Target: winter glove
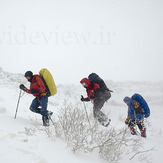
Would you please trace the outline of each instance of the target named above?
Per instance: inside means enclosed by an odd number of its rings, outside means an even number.
[[[81,101],[84,101],[84,98],[81,94]]]
[[[39,90],[38,89],[34,89],[32,88],[30,92],[33,94],[38,93],[39,93]]]
[[[20,84],[19,88],[24,91],[28,90],[27,89],[23,84]]]
[[[129,120],[130,120],[129,116],[128,116],[125,121],[126,126],[128,123],[129,125]]]
[[[126,120],[125,119],[125,124],[128,125],[128,121]]]
[[[88,97],[86,98],[84,98],[81,94],[81,99],[82,103],[84,101],[90,101]]]

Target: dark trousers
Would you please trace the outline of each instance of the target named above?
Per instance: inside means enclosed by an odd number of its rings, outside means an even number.
[[[107,122],[108,121],[108,117],[101,111],[100,111],[104,104],[111,96],[111,95],[110,91],[105,91],[105,93],[104,91],[98,99],[98,102],[94,103],[93,110],[93,114],[95,119],[96,118],[100,123]]]
[[[99,101],[98,102],[94,104],[93,108],[93,112],[94,118],[95,118],[101,123],[108,121],[108,117],[101,111],[100,111],[103,106],[105,102],[106,101],[101,100]]]
[[[36,113],[40,113],[42,115],[47,115],[47,111],[48,97],[46,96],[41,97],[39,100],[37,97],[33,100],[31,105],[30,108],[31,111]]]

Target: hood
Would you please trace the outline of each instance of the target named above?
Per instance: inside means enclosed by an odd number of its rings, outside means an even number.
[[[90,87],[91,89],[91,84],[89,80],[87,78],[83,78],[80,82],[81,83],[86,83],[87,85],[88,90]]]
[[[129,97],[125,97],[123,100],[128,106],[132,104],[132,99]]]

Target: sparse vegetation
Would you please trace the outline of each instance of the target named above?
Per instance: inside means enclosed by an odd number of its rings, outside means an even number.
[[[100,157],[108,161],[109,162],[116,162],[120,160],[121,156],[124,152],[128,152],[128,154],[130,153],[131,158],[129,159],[135,159],[133,158],[137,155],[142,156],[140,157],[144,159],[147,157],[143,156],[152,150],[140,152],[140,150],[142,146],[140,139],[131,137],[129,133],[127,128],[122,128],[121,130],[117,130],[114,128],[108,127],[110,128],[103,128],[103,127],[99,125],[97,121],[92,121],[91,126],[88,123],[87,118],[83,109],[80,109],[80,106],[77,105],[73,106],[70,104],[65,103],[64,108],[63,106],[60,110],[57,118],[58,118],[57,122],[55,122],[53,126],[49,127],[40,127],[35,124],[33,128],[25,128],[24,134],[31,135],[38,131],[44,132],[47,136],[54,139],[59,138],[63,140],[67,143],[67,146],[71,148],[73,152],[82,151],[86,152],[90,152],[94,151],[99,153]]]

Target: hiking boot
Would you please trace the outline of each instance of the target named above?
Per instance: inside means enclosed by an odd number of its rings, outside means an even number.
[[[48,111],[47,112],[48,119],[52,121],[51,115],[52,117],[53,113],[54,112]]]
[[[131,131],[132,136],[133,135],[137,135],[137,134],[134,130],[134,132]]]
[[[107,120],[109,121],[102,122],[104,123],[102,124],[104,127],[108,127],[110,125],[111,119]]]
[[[147,137],[146,134],[146,129],[145,128],[143,129],[144,128],[140,129],[141,135],[142,137],[146,138]]]
[[[103,125],[105,127],[109,127],[107,126],[111,124],[110,123],[111,119],[107,119],[107,121],[105,121],[98,119],[98,120],[102,126]]]
[[[49,119],[48,115],[43,115],[42,118],[43,122],[43,126],[49,126]]]
[[[137,133],[135,131],[134,127],[131,127],[130,125],[130,130],[132,135],[137,135]]]

